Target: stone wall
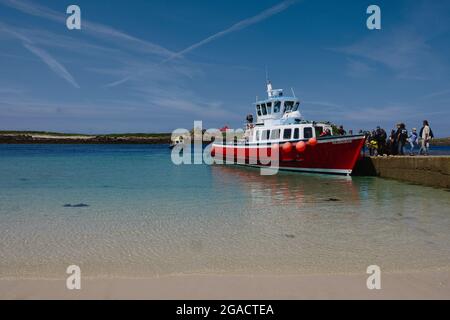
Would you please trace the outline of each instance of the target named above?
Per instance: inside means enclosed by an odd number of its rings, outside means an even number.
[[[412,157],[408,156],[396,157],[366,157],[359,161],[355,168],[354,173],[356,175],[376,176],[400,180],[423,185],[450,189],[450,156],[416,156]]]

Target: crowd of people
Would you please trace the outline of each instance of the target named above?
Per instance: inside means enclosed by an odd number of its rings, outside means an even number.
[[[409,151],[409,155],[415,155],[417,149],[419,155],[428,155],[429,153],[430,142],[434,137],[433,131],[432,131],[428,121],[424,119],[423,126],[418,133],[416,128],[414,128],[409,133],[404,123],[397,124],[395,129],[391,130],[389,137],[385,130],[380,127],[378,127],[371,132],[366,132],[367,139],[366,142],[366,147],[368,148],[370,156],[395,155],[404,155],[407,150]]]

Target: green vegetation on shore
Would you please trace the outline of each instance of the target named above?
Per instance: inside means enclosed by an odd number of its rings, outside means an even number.
[[[51,132],[44,131],[0,131],[0,135],[42,135],[55,136],[59,136],[64,137],[64,136],[68,137],[75,136],[84,136],[88,137],[93,135],[83,134],[71,133],[67,133]]]
[[[20,136],[29,135],[52,136],[63,137],[73,137],[77,136],[86,137],[103,137],[118,138],[122,137],[127,138],[125,137],[146,138],[167,138],[172,135],[169,133],[127,133],[119,134],[121,133],[107,134],[90,134],[68,133],[53,132],[43,131],[0,131],[0,135],[16,135]]]
[[[126,133],[122,134],[111,134],[99,135],[97,136],[114,137],[128,137],[147,138],[166,138],[171,137],[171,133]]]
[[[155,144],[167,144],[171,142],[171,134],[165,133],[135,133],[113,134],[105,134],[95,135],[72,133],[66,133],[42,131],[0,131],[0,143],[5,144],[89,144],[138,144],[142,143]]]

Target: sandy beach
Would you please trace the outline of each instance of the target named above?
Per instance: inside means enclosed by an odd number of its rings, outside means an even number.
[[[401,299],[450,299],[450,234],[450,198],[447,191],[373,177],[347,177],[281,174],[271,177],[261,177],[252,170],[214,166],[175,167],[168,159],[170,152],[166,146],[118,145],[2,145],[0,191],[0,299]],[[74,264],[81,267],[81,291],[69,291],[66,287],[67,267]],[[366,268],[377,264],[382,270],[380,291],[368,291]]]
[[[82,280],[81,290],[70,291],[66,289],[65,280],[0,280],[0,299],[157,299],[214,299],[222,299],[226,300],[237,299],[364,299],[450,299],[450,271],[439,271],[393,273],[382,275],[382,290],[368,290],[366,284],[367,274],[268,276],[228,275],[224,276],[208,275],[184,275],[142,279],[94,279]]]

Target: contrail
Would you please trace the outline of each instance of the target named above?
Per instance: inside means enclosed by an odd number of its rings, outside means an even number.
[[[83,30],[87,31],[90,35],[103,39],[125,41],[136,46],[128,49],[132,50],[134,49],[143,52],[159,55],[162,58],[167,58],[175,53],[157,44],[137,38],[108,26],[91,22],[89,21],[83,20],[82,26]],[[31,2],[22,0],[0,0],[0,4],[4,5],[24,13],[66,25],[65,24],[66,17],[65,12],[58,12],[43,6],[37,5]]]
[[[286,0],[254,16],[240,21],[236,23],[230,27],[206,38],[194,44],[179,52],[172,54],[158,65],[166,63],[174,59],[179,58],[192,51],[204,45],[222,37],[226,35],[246,28],[250,26],[258,23],[289,8],[291,6],[295,4],[301,0]],[[121,84],[126,82],[131,79],[137,75],[131,75],[122,79],[106,85],[106,87],[113,87]],[[138,74],[142,74],[142,72]]]
[[[65,67],[45,51],[25,42],[24,41],[23,46],[31,52],[40,58],[51,70],[77,88],[81,88],[80,87],[71,74],[67,71]]]
[[[287,0],[264,11],[255,16],[245,19],[237,23],[226,29],[208,37],[205,39],[198,42],[179,52],[172,55],[168,58],[161,63],[164,63],[174,59],[182,56],[202,46],[226,35],[246,28],[250,26],[258,23],[289,8],[291,6],[298,2],[300,0]]]
[[[20,40],[25,48],[42,60],[51,70],[59,76],[67,81],[76,88],[80,88],[80,87],[72,75],[68,72],[66,68],[47,52],[46,51],[35,46],[32,40],[2,23],[0,23],[0,34],[2,31],[7,34]]]

